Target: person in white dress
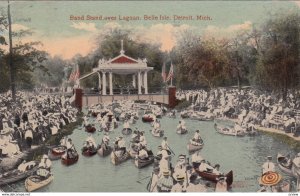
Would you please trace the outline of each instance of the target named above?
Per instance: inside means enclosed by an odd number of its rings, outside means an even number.
[[[272,156],[267,156],[267,160],[262,166],[262,175],[263,175],[269,172],[275,172],[275,165],[272,161]]]

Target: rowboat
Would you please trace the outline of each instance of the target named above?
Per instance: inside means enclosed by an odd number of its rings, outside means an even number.
[[[155,133],[153,128],[152,130],[150,130],[152,135],[155,137],[163,137],[164,133],[164,130],[161,130],[161,129],[156,132]]]
[[[122,134],[125,135],[130,135],[132,133],[132,129],[130,128],[123,128],[122,130]]]
[[[25,187],[28,192],[31,192],[39,189],[47,185],[51,182],[52,182],[54,178],[52,173],[51,175],[50,173],[50,176],[48,178],[44,179],[41,177],[36,175],[28,177],[25,181]]]
[[[148,116],[143,116],[142,119],[143,122],[153,122],[154,120],[152,117]]]
[[[49,149],[48,154],[49,159],[52,160],[56,160],[60,159],[63,154],[65,153],[66,149],[66,147],[64,146],[59,145],[59,146],[54,147],[51,149]]]
[[[245,136],[245,132],[241,131],[236,131],[230,128],[226,127],[220,127],[215,124],[214,126],[216,131],[221,134],[225,135],[234,136],[238,136],[242,137]]]
[[[198,144],[200,145],[194,145],[190,143],[187,145],[187,148],[190,153],[193,152],[194,152],[203,148],[204,143],[202,139],[200,143]]]
[[[202,116],[204,117],[201,117],[197,120],[202,121],[213,121],[214,119],[214,117],[208,117]]]
[[[176,131],[177,134],[185,134],[189,131],[186,129],[178,128]]]
[[[36,172],[38,168],[37,162],[31,161],[30,163],[32,162],[32,164],[29,164],[25,172],[22,172],[17,169],[15,169],[13,170],[0,175],[0,186],[6,185],[12,183],[22,180],[34,174],[34,172]]]
[[[147,151],[148,153],[148,155],[147,159],[145,159],[135,158],[135,162],[134,162],[136,167],[140,169],[141,168],[145,167],[153,163],[154,163],[154,156],[152,151],[151,150]]]
[[[233,181],[233,172],[232,170],[225,175],[226,176],[220,175],[218,175],[211,172],[203,171],[196,170],[196,171],[200,177],[202,177],[204,179],[217,183],[219,178],[222,177],[226,177],[226,182],[228,187],[231,186],[231,185]]]
[[[87,156],[87,157],[95,155],[97,153],[97,149],[93,147],[87,148],[83,147],[85,148],[82,148],[82,155]]]
[[[70,165],[74,164],[78,161],[79,157],[78,153],[77,152],[73,152],[72,156],[71,154],[72,157],[67,157],[67,156],[66,154],[62,156],[61,160],[62,164],[69,166]]]
[[[113,150],[111,154],[111,162],[115,165],[121,164],[123,162],[129,159],[130,157],[129,153],[127,151],[123,154],[121,156],[117,156],[115,151]]]
[[[292,170],[292,160],[289,158],[279,153],[278,152],[277,159],[277,163],[280,169],[285,173],[292,176],[297,177],[297,176]]]
[[[85,131],[89,133],[93,133],[97,130],[96,129],[95,127],[91,125],[87,125],[86,127],[85,125]]]
[[[99,156],[104,157],[108,155],[112,152],[112,147],[110,146],[105,147],[107,148],[102,147],[105,145],[101,145],[101,146],[98,150],[97,152]]]

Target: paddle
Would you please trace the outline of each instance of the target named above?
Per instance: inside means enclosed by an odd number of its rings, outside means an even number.
[[[171,148],[167,145],[168,149],[169,147],[170,152],[174,154],[175,155],[176,155]]]
[[[140,180],[141,181],[151,177],[153,176],[148,176],[146,177],[145,177],[135,182],[137,182],[141,184]],[[152,174],[153,175],[153,171]]]

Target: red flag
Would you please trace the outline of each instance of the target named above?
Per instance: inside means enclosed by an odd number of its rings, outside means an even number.
[[[75,71],[74,68],[71,74],[70,73],[69,81],[75,81],[79,78],[80,74],[78,65],[76,65]]]
[[[170,79],[173,79],[174,74],[174,70],[172,62],[171,65],[168,76],[166,80],[167,83]]]

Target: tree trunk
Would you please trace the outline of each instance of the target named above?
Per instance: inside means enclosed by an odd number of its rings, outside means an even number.
[[[15,102],[15,96],[16,92],[15,87],[15,70],[14,65],[12,61],[13,61],[13,57],[12,54],[13,56],[12,43],[12,34],[11,23],[10,6],[9,0],[8,1],[8,15],[9,31],[9,57],[10,73],[11,90],[12,96],[12,98]]]

